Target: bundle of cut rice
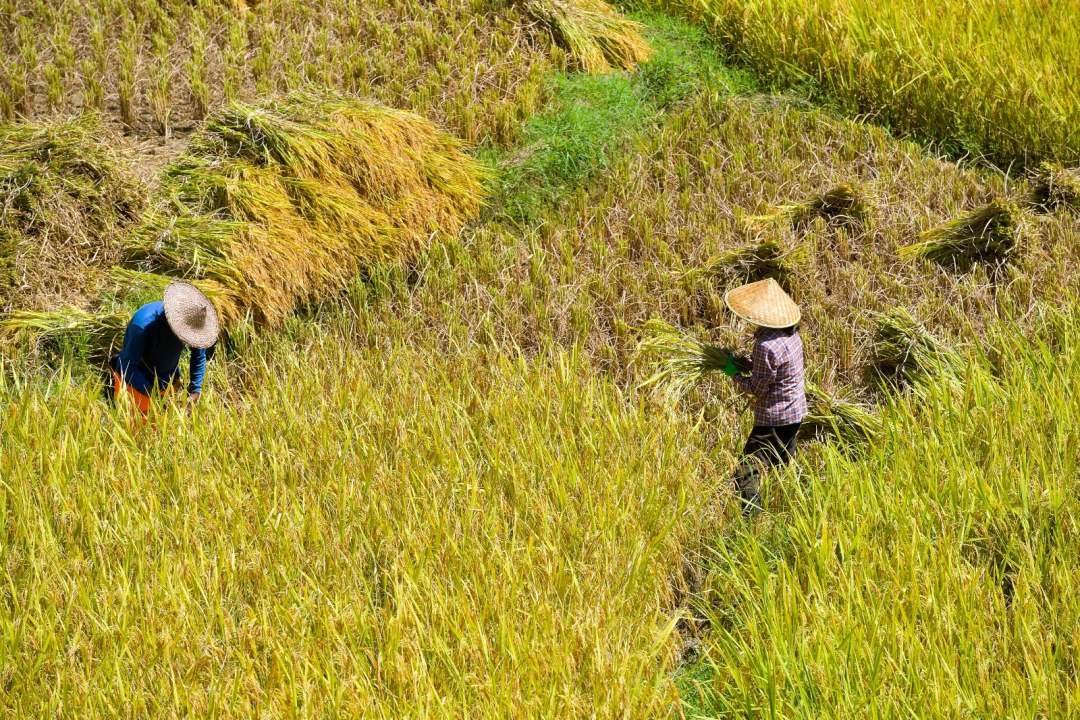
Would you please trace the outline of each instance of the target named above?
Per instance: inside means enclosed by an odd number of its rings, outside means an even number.
[[[787,222],[797,229],[805,229],[814,219],[821,217],[827,221],[842,224],[861,222],[867,217],[868,211],[867,204],[861,192],[851,183],[843,183],[823,193],[809,198],[803,202],[778,206],[768,213],[747,218],[749,224],[780,222]]]
[[[340,289],[361,268],[375,263],[411,261],[440,234],[455,234],[478,213],[482,203],[484,171],[454,140],[423,118],[374,103],[323,95],[297,94],[270,108],[233,105],[213,116],[192,143],[188,154],[168,169],[164,179],[165,198],[130,241],[129,259],[144,260],[166,274],[213,280],[228,292],[241,314],[250,310],[256,319],[275,325],[299,305]]]
[[[0,331],[16,340],[25,339],[38,344],[54,344],[66,342],[86,345],[92,354],[104,358],[119,346],[127,323],[130,319],[130,314],[125,312],[91,312],[72,306],[67,306],[59,309],[47,311],[17,310],[6,315],[0,323]]]
[[[783,285],[789,288],[798,268],[806,260],[806,249],[802,244],[790,249],[776,239],[767,239],[757,244],[731,249],[711,258],[706,264],[709,272],[728,281],[751,282],[771,277]]]
[[[1080,211],[1080,168],[1066,168],[1060,165],[1052,163],[1043,163],[1036,174],[1031,191],[1031,201],[1033,205],[1048,210],[1063,208]]]
[[[651,320],[644,326],[645,335],[636,350],[635,357],[651,357],[657,360],[656,370],[650,377],[640,384],[639,388],[656,387],[669,402],[676,401],[684,396],[693,386],[707,375],[721,370],[726,366],[728,354],[734,354],[732,349],[701,342],[684,331],[661,320]]]
[[[652,49],[643,36],[641,24],[624,17],[603,0],[523,0],[524,9],[534,18],[547,26],[558,43],[568,51],[572,60],[584,71],[591,74],[607,73],[613,69],[632,69],[650,57]]]
[[[912,387],[931,376],[959,377],[963,364],[961,355],[947,346],[929,331],[904,308],[897,307],[885,313],[875,313],[876,330],[873,341],[873,360],[875,368],[884,377]]]
[[[844,445],[851,447],[874,441],[880,433],[882,426],[880,417],[856,402],[832,395],[813,383],[807,382],[806,391],[810,411],[799,431],[814,436],[825,436],[834,438]]]
[[[1021,211],[1014,205],[1002,200],[996,200],[984,206],[921,234],[919,242],[900,248],[899,253],[901,257],[921,257],[945,266],[963,270],[978,262],[999,266],[1007,262],[1017,250],[1022,224]]]

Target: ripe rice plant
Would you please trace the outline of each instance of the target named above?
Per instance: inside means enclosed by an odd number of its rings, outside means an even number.
[[[920,241],[899,249],[900,257],[921,257],[945,266],[963,270],[981,262],[996,267],[1008,262],[1018,248],[1022,225],[1021,210],[1014,204],[1001,200],[996,200],[984,206],[920,234]]]
[[[214,115],[191,145],[189,153],[167,170],[163,201],[132,240],[129,254],[168,272],[214,279],[234,293],[242,308],[268,324],[278,324],[299,304],[340,289],[362,267],[376,263],[408,261],[438,237],[453,235],[478,213],[483,195],[483,169],[462,150],[459,143],[422,118],[373,103],[299,93],[268,108],[234,105]]]
[[[700,666],[686,669],[682,691],[687,717],[777,717],[799,719],[915,716],[934,720],[959,717],[1071,717],[1076,715],[1080,680],[1074,672],[1080,620],[1079,573],[1074,559],[1080,554],[1080,448],[1065,431],[1080,422],[1080,394],[1062,391],[1062,379],[1080,377],[1076,315],[1044,337],[1025,338],[1032,328],[1009,325],[992,342],[1005,361],[997,369],[973,357],[965,371],[965,393],[932,379],[919,397],[894,396],[883,409],[879,439],[854,456],[822,448],[819,462],[802,468],[799,482],[780,482],[766,489],[776,521],[752,527],[734,527],[719,536],[703,572],[708,579],[695,606],[719,631],[704,638]]]
[[[1036,174],[1031,191],[1031,203],[1040,208],[1050,211],[1060,208],[1080,212],[1080,168],[1067,168],[1055,163],[1043,163]]]
[[[474,349],[462,356],[435,346],[396,346],[377,353],[358,353],[351,339],[323,326],[292,342],[280,338],[253,344],[243,380],[213,362],[203,402],[189,413],[165,399],[151,429],[101,402],[98,381],[0,383],[0,500],[10,524],[0,555],[8,582],[20,588],[0,617],[7,659],[3,706],[30,717],[48,716],[56,706],[87,720],[113,717],[118,703],[147,718],[194,713],[217,717],[459,717],[480,718],[663,717],[678,701],[671,672],[678,657],[674,578],[708,522],[705,508],[715,495],[706,457],[678,418],[661,425],[572,352],[547,351],[531,362]]]
[[[557,39],[567,50],[573,62],[585,72],[595,74],[609,72],[613,69],[632,69],[649,58],[653,50],[641,34],[642,25],[622,16],[604,0],[524,0],[523,6],[529,14],[548,27]]]
[[[1003,3],[996,0],[950,0],[942,2],[855,0],[649,0],[648,4],[684,11],[707,22],[731,56],[779,84],[808,87],[851,113],[876,119],[895,129],[951,147],[958,153],[987,156],[1003,168],[1013,164],[1032,165],[1046,158],[1074,164],[1080,156],[1080,93],[1072,74],[1061,69],[1080,67],[1080,48],[1074,29],[1080,22],[1080,6],[1071,0],[1051,0],[1041,3]]]
[[[529,19],[518,2],[498,2],[482,8],[474,2],[417,3],[412,0],[330,0],[314,4],[294,2],[180,2],[93,0],[78,3],[11,0],[11,13],[0,7],[0,119],[33,118],[62,101],[65,111],[95,110],[118,115],[128,133],[144,136],[186,127],[225,103],[266,97],[290,87],[287,77],[324,81],[333,89],[344,90],[429,117],[472,143],[493,136],[506,143],[520,123],[507,128],[499,116],[521,119],[537,105],[546,70],[561,60],[548,31]]]

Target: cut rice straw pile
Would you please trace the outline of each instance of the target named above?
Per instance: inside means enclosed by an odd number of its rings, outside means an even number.
[[[623,16],[603,0],[525,0],[524,7],[530,15],[548,27],[557,42],[568,51],[571,58],[582,71],[592,74],[601,74],[617,69],[630,70],[650,57],[652,49],[642,34],[642,25]]]
[[[118,232],[129,226],[141,211],[143,194],[133,176],[127,172],[121,157],[112,150],[109,138],[96,116],[88,115],[76,119],[44,125],[28,124],[0,125],[0,252],[4,278],[0,278],[0,310],[44,308],[83,300],[102,271],[119,257]]]
[[[861,191],[852,184],[843,183],[825,192],[798,203],[777,206],[770,212],[760,215],[748,217],[746,221],[749,225],[783,222],[789,223],[796,229],[804,229],[814,220],[820,217],[829,222],[840,224],[850,224],[864,221],[868,213],[867,204]]]
[[[1002,200],[996,200],[984,206],[921,234],[919,242],[900,248],[899,253],[901,257],[921,257],[947,267],[964,270],[979,262],[999,266],[1007,262],[1017,250],[1021,226],[1021,211],[1014,205]]]
[[[479,212],[484,195],[482,166],[464,152],[460,143],[419,116],[370,102],[322,95],[296,94],[270,108],[235,104],[214,115],[192,145],[188,154],[167,170],[164,183],[165,197],[130,243],[128,259],[147,260],[152,268],[168,274],[214,280],[235,300],[241,313],[250,311],[256,320],[274,326],[300,305],[337,291],[362,268],[381,263],[409,262],[441,235],[455,234]]]
[[[1031,193],[1031,203],[1038,207],[1049,211],[1061,208],[1080,213],[1080,168],[1066,168],[1060,165],[1052,163],[1042,163],[1035,177]]]
[[[640,384],[638,388],[656,388],[667,402],[678,401],[696,384],[709,375],[723,370],[729,349],[700,341],[681,330],[663,321],[653,320],[645,325],[646,336],[639,344],[636,355],[658,357],[656,371]],[[858,404],[831,395],[812,383],[807,383],[806,390],[811,412],[804,422],[807,431],[817,435],[828,435],[845,445],[856,446],[873,440],[880,431],[880,418]]]
[[[946,379],[955,379],[959,377],[963,366],[962,356],[931,333],[905,309],[897,307],[885,313],[877,313],[873,315],[877,327],[873,340],[873,363],[881,376],[914,388],[930,377],[942,377]]]
[[[728,250],[708,260],[706,266],[709,272],[730,281],[751,282],[773,277],[782,285],[789,288],[799,266],[806,258],[806,249],[800,245],[792,249],[785,247],[783,243],[775,239],[767,239],[757,244]]]

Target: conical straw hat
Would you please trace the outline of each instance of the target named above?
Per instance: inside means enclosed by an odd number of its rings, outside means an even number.
[[[210,300],[192,284],[181,282],[173,282],[164,290],[164,308],[167,322],[174,333],[179,339],[190,347],[203,349],[208,348],[216,342],[220,328],[217,314]]]
[[[785,328],[797,324],[801,318],[801,312],[798,306],[773,278],[769,278],[732,289],[725,294],[724,301],[730,310],[743,319],[756,325],[768,328]]]

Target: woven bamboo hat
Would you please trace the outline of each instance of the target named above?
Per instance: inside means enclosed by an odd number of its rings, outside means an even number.
[[[801,312],[799,307],[774,279],[769,278],[729,290],[724,296],[724,300],[729,309],[742,319],[759,326],[769,328],[786,328],[797,324],[801,318]]]
[[[205,349],[213,345],[217,340],[220,329],[219,319],[212,303],[201,291],[191,284],[182,282],[173,282],[164,291],[164,309],[167,321],[174,334],[183,342],[193,348]]]

